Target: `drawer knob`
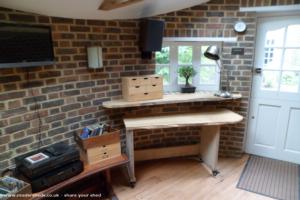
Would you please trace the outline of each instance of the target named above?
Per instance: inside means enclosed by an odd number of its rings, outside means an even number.
[[[146,77],[143,79],[147,80],[149,78]]]
[[[156,87],[156,84],[151,85],[154,87]]]
[[[148,95],[148,93],[144,93],[144,95]]]
[[[135,88],[139,88],[141,86],[135,86]]]
[[[134,78],[131,80],[135,81],[137,79]]]

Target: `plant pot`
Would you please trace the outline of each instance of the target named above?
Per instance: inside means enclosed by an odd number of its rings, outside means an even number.
[[[195,93],[196,87],[192,86],[185,86],[181,87],[181,93]]]

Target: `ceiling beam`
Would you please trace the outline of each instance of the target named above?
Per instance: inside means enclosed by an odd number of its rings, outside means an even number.
[[[97,9],[102,10],[103,10],[107,11],[123,7],[128,6],[142,1],[144,0],[103,0],[103,1],[99,8]]]

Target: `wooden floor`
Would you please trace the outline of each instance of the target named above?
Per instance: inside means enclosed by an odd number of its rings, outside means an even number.
[[[128,185],[124,176],[119,176],[117,172],[113,172],[113,184],[114,190],[120,200],[201,200],[261,200],[271,199],[266,197],[242,190],[236,188],[237,183],[244,166],[249,156],[246,155],[239,159],[229,158],[220,158],[218,168],[222,173],[215,178],[209,175],[206,169],[196,160],[183,158],[170,159],[142,162],[136,164],[136,169],[137,183],[135,188],[133,189],[127,186]]]

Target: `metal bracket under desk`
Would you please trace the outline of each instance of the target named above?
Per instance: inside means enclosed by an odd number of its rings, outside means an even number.
[[[218,174],[217,168],[220,133],[220,125],[233,124],[242,121],[243,117],[238,114],[226,109],[216,109],[216,110],[193,113],[188,113],[168,115],[127,118],[124,118],[124,122],[126,129],[127,152],[129,158],[128,169],[131,184],[132,182],[133,187],[136,181],[134,166],[135,156],[136,153],[137,160],[145,160],[192,155],[200,155],[204,163],[212,172],[214,176]],[[134,151],[134,142],[133,131],[140,129],[154,129],[167,128],[182,127],[185,126],[202,126],[201,137],[201,144],[175,147],[170,147],[154,149],[150,149]]]

